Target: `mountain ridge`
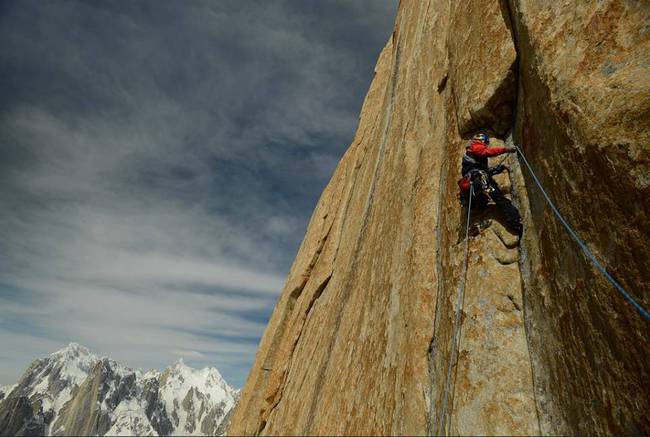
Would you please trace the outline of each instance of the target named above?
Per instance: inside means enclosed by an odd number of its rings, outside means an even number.
[[[106,357],[99,357],[87,348],[71,342],[68,346],[45,357],[34,360],[16,384],[0,388],[0,434],[75,435],[83,434],[104,435],[218,435],[224,432],[223,422],[235,403],[239,392],[228,385],[215,367],[195,369],[188,366],[180,359],[162,371],[132,369]]]

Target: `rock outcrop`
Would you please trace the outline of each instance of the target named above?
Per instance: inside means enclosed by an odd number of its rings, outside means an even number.
[[[228,430],[229,434],[500,434],[649,434],[650,325],[606,282],[556,220],[529,176],[513,155],[507,160],[513,171],[498,180],[522,211],[525,227],[523,241],[508,231],[493,208],[473,215],[464,303],[447,405],[442,409],[455,315],[454,310],[465,254],[465,213],[456,199],[459,166],[467,136],[480,127],[521,146],[553,199],[599,259],[641,304],[650,308],[650,240],[650,81],[650,7],[644,2],[605,0],[597,2],[545,2],[537,0],[472,0],[468,2],[401,1],[393,33],[378,59],[375,76],[362,108],[357,133],[319,201],[267,329]]]

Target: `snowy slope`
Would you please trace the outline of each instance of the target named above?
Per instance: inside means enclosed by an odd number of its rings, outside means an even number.
[[[86,348],[75,343],[70,343],[67,347],[52,354],[48,357],[34,361],[13,389],[7,396],[25,396],[33,403],[39,402],[43,412],[51,416],[50,422],[55,421],[63,405],[71,399],[73,389],[84,381],[93,366],[100,360]]]
[[[0,401],[6,397],[17,385],[18,384],[14,384],[12,385],[4,386],[0,386]]]
[[[238,392],[229,386],[215,368],[194,369],[179,361],[162,372],[133,370],[108,358],[99,358],[82,345],[72,344],[46,358],[35,360],[16,385],[0,388],[0,434],[76,435],[215,435],[223,430],[222,421],[235,404]]]
[[[133,399],[121,401],[112,413],[113,417],[113,425],[106,434],[112,436],[157,436],[159,435],[152,425],[140,403]]]
[[[167,414],[172,420],[174,427],[174,435],[199,435],[212,434],[216,429],[230,409],[234,407],[237,392],[229,386],[215,368],[194,369],[186,365],[181,359],[165,371],[161,378],[159,392]]]

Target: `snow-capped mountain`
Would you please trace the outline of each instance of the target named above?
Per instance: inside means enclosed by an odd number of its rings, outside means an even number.
[[[215,368],[194,369],[179,361],[162,372],[133,370],[107,358],[99,358],[83,346],[73,343],[45,358],[35,360],[15,386],[0,387],[0,435],[220,435],[225,431],[226,418],[236,403],[238,391],[229,386]]]

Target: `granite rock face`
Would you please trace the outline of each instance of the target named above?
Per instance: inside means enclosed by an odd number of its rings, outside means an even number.
[[[520,58],[518,103],[515,136],[552,199],[598,259],[632,296],[648,310],[650,301],[650,139],[650,3],[633,1],[565,2],[511,1]],[[523,204],[527,219],[522,272],[526,289],[525,312],[542,429],[545,433],[580,434],[650,434],[650,389],[650,323],[638,314],[589,262],[546,206],[529,175],[525,173],[530,201]]]
[[[487,128],[504,135],[511,127],[516,93],[516,64],[517,54],[511,33],[508,9],[502,7],[500,0],[474,0],[453,3],[449,26],[448,49],[450,77],[459,133],[464,134]]]
[[[446,2],[446,0],[401,1],[393,33],[379,57],[373,81],[362,108],[358,130],[317,205],[283,291],[260,344],[255,361],[228,428],[228,434],[476,434],[509,435],[554,434],[641,434],[650,432],[648,380],[650,357],[648,324],[591,266],[575,243],[568,238],[515,156],[506,158],[512,173],[500,175],[497,181],[522,211],[525,227],[523,241],[509,231],[494,206],[472,215],[469,241],[465,237],[465,213],[456,196],[460,162],[469,133],[481,127],[522,148],[560,208],[611,271],[646,308],[650,305],[646,284],[650,281],[648,140],[650,103],[648,5],[628,1],[560,2],[533,0]],[[450,364],[457,294],[462,278],[466,241],[469,253],[457,358]],[[446,406],[447,373],[451,375]]]

